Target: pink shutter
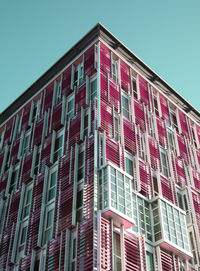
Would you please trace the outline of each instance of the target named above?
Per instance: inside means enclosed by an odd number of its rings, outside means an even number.
[[[20,141],[21,141],[21,137],[17,139],[13,142],[11,149],[11,160],[14,165],[17,161],[17,158],[19,149]]]
[[[159,146],[157,140],[153,138],[150,136],[148,137],[149,141],[149,148],[150,154],[151,166],[152,168],[157,169],[160,167],[160,163]]]
[[[120,61],[121,80],[121,86],[125,91],[129,92],[131,88],[130,70],[129,66],[124,62],[121,60]]]
[[[183,135],[187,136],[188,138],[189,136],[189,134],[187,126],[186,116],[179,108],[178,111],[179,119]]]
[[[142,262],[146,260],[145,259],[141,259],[139,239],[135,235],[131,233],[125,232],[124,238],[125,256],[125,261],[126,271],[141,271],[142,269]]]
[[[112,270],[112,230],[110,221],[102,217],[101,218],[101,270],[104,271],[108,270]]]
[[[31,102],[27,104],[24,109],[22,120],[21,129],[23,130],[27,130],[28,126],[29,119],[30,115],[31,106]]]
[[[140,76],[139,77],[139,82],[140,96],[140,100],[146,104],[147,105],[149,105],[149,97],[148,88],[148,84],[144,78]]]
[[[134,100],[134,106],[135,116],[135,120],[136,124],[140,125],[141,128],[144,132],[145,130],[145,118],[143,106],[140,102],[135,99]]]
[[[51,153],[52,141],[52,134],[50,134],[44,141],[43,143],[41,155],[41,172],[43,172],[45,168],[45,166],[50,166],[50,157]]]
[[[79,112],[81,109],[81,107],[85,107],[86,103],[86,85],[85,83],[79,87],[77,92],[76,93],[75,100],[75,104],[76,112]]]
[[[8,220],[6,226],[6,228],[8,228],[12,227],[13,223],[16,223],[17,222],[17,218],[19,209],[19,205],[21,193],[21,191],[20,191],[13,193],[11,199],[11,203],[8,215]]]
[[[0,180],[0,193],[5,194],[5,192],[7,184],[9,171],[8,169],[1,177]],[[4,192],[4,193],[1,192],[5,191]]]
[[[23,270],[26,271],[30,270],[31,266],[32,253],[28,254],[30,255],[25,256],[25,257],[20,259],[19,264],[19,270]]]
[[[62,77],[62,93],[65,93],[67,95],[72,91],[71,88],[71,78],[72,66],[69,67],[63,72]]]
[[[168,107],[167,100],[161,93],[159,93],[160,103],[162,115],[163,119],[164,119],[168,122],[170,123],[169,111]]]
[[[95,57],[94,53],[95,53],[94,49],[94,45],[90,47],[84,54],[84,69],[85,75],[86,73],[89,77],[90,76],[96,71],[95,68]]]
[[[173,197],[173,192],[171,183],[169,179],[164,177],[165,176],[161,176],[160,174],[160,180],[162,192],[162,196],[173,203],[174,202]]]
[[[187,162],[188,162],[188,157],[187,153],[186,144],[184,137],[178,134],[177,133],[177,138],[180,152],[180,156]]]
[[[2,269],[2,270],[6,270],[8,266],[7,263],[7,261],[9,250],[12,237],[12,227],[11,229],[4,231],[3,230],[2,236],[0,242],[0,253],[1,251],[0,256],[1,254],[0,261],[0,265]]]
[[[43,116],[43,118],[36,122],[35,128],[34,130],[34,134],[33,145],[39,145],[41,142],[43,130],[44,118]]]
[[[126,149],[134,155],[135,153],[136,155],[136,146],[135,129],[134,124],[129,120],[125,117],[123,119],[123,125],[124,139],[125,149]]]
[[[31,178],[31,172],[32,162],[33,156],[33,152],[29,154],[24,158],[24,160],[22,174],[22,180],[24,183],[28,182]]]
[[[36,249],[37,247],[39,231],[40,218],[41,214],[42,200],[43,191],[44,181],[44,173],[37,177],[37,179],[34,179],[34,182],[32,199],[30,211],[29,221],[29,225],[27,233],[27,240],[25,249],[25,253],[28,254],[33,250],[31,249]]]
[[[198,189],[200,192],[200,173],[195,170],[192,171],[193,175],[194,185],[196,189]]]
[[[167,139],[167,137],[165,125],[164,121],[162,119],[156,118],[157,125],[157,129],[159,138],[159,143],[166,148],[168,144]]]
[[[198,149],[196,149],[197,159],[200,167],[200,153]]]
[[[94,218],[93,217],[80,223],[78,229],[78,237],[77,256],[77,271],[88,270],[92,270],[93,268],[93,249],[94,251],[93,244],[93,222]]]
[[[69,150],[70,148],[70,147],[74,145],[80,141],[80,137],[81,121],[81,113],[80,113],[74,117],[74,118],[70,120],[69,137]]]
[[[165,250],[164,252],[161,248],[160,252],[161,260],[162,267],[162,271],[170,271],[168,270],[172,271],[176,269],[175,268],[172,254],[168,253]]]
[[[53,93],[54,87],[54,82],[53,82],[51,83],[50,84],[50,85],[46,87],[46,90],[44,104],[44,110],[46,110],[50,107],[52,106]]]
[[[101,70],[107,74],[108,72],[110,75],[111,71],[111,54],[109,49],[102,43],[100,45],[100,66]]]
[[[105,100],[106,101],[108,101],[108,75],[104,73],[101,72],[100,77],[100,84],[101,94],[101,98]]]
[[[148,163],[144,162],[144,161],[139,159],[138,161],[139,163],[139,171],[140,181],[141,191],[143,195],[148,196],[152,196],[152,189],[151,180],[150,167]],[[137,180],[136,181],[137,183]]]
[[[107,137],[106,140],[106,158],[109,162],[110,161],[115,164],[119,167],[120,167],[120,163],[119,150],[119,144],[113,141]]]
[[[192,195],[194,210],[196,215],[196,219],[199,232],[200,234],[200,194],[198,193],[193,193],[192,191]]]
[[[54,106],[53,110],[52,119],[52,130],[59,130],[60,127],[61,129],[62,124],[61,124],[62,108],[62,102],[60,102],[60,103],[55,106]]]
[[[119,86],[114,80],[110,79],[109,82],[109,100],[110,102],[114,107],[117,111],[118,113],[120,110],[121,98]]]
[[[196,127],[197,135],[199,143],[200,143],[200,126],[199,126],[196,124],[195,123]]]
[[[102,100],[101,101],[101,129],[106,132],[107,135],[111,137],[113,137],[113,128],[114,130],[113,123],[113,113],[112,106],[106,102]]]
[[[186,176],[185,172],[184,165],[182,158],[178,157],[175,157],[175,162],[177,177],[177,183],[182,187],[186,185]]]
[[[12,142],[10,141],[11,139],[11,134],[12,126],[14,119],[13,117],[12,119],[7,122],[6,126],[6,130],[4,136],[4,143],[2,144],[7,145],[5,144]]]

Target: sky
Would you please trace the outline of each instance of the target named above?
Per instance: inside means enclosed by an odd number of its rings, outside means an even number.
[[[200,60],[200,0],[126,0],[122,1],[116,0],[78,0],[74,1],[64,0],[20,0],[16,1],[12,0],[6,1],[0,0],[0,113],[4,111],[9,105],[31,85],[93,27],[100,22],[145,63],[198,110],[200,111],[200,70],[199,66]]]

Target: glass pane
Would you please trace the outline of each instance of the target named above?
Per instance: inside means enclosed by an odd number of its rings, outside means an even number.
[[[48,211],[47,215],[47,219],[46,228],[49,228],[53,223],[53,209],[49,211]]]

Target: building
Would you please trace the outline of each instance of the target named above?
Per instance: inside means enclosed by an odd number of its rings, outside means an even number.
[[[91,270],[138,271],[176,271],[180,270],[197,271],[200,265],[200,114],[182,97],[100,24],[98,24],[1,114],[0,141],[0,270],[44,270],[87,271]]]

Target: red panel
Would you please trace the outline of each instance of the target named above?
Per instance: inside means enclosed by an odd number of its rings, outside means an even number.
[[[109,73],[110,75],[111,71],[111,54],[109,49],[102,43],[100,45],[100,66],[101,70],[105,72],[106,74]]]
[[[129,91],[130,91],[131,87],[130,71],[130,69],[128,65],[120,59],[120,63],[121,79],[121,86],[124,90]]]
[[[108,101],[108,78],[107,74],[103,73],[101,73],[100,76],[100,82],[101,94],[101,98],[107,101]]]
[[[148,137],[149,141],[149,145],[150,155],[151,163],[151,167],[155,169],[158,169],[160,165],[160,159],[159,150],[159,146],[157,140],[153,138],[150,136]]]
[[[168,143],[167,140],[167,136],[166,132],[165,123],[162,119],[156,118],[157,124],[157,129],[159,138],[159,142],[162,146],[167,147]]]
[[[43,190],[44,182],[44,174],[40,174],[38,178],[34,180],[33,192],[31,206],[29,220],[29,225],[27,233],[27,240],[25,249],[25,253],[28,254],[33,250],[31,249],[36,249],[38,241],[39,227],[41,211],[42,201]]]
[[[163,119],[167,120],[170,124],[169,110],[168,107],[167,100],[161,93],[159,93],[160,103],[162,115]]]
[[[101,269],[106,271],[107,270],[112,270],[112,230],[110,221],[102,217],[101,218]]]
[[[23,130],[27,130],[28,126],[29,118],[30,117],[31,103],[29,103],[24,109],[22,120],[21,129]]]
[[[9,170],[8,169],[1,177],[0,182],[0,192],[1,194],[3,190],[5,194],[5,190],[7,185]]]
[[[183,159],[179,157],[175,157],[175,162],[177,177],[177,183],[182,187],[186,185],[186,178],[184,166]]]
[[[182,131],[182,132],[185,136],[189,137],[188,129],[187,126],[186,117],[184,113],[179,109],[178,108],[179,119]]]
[[[80,140],[80,136],[81,122],[81,121],[81,113],[80,113],[74,117],[74,118],[70,120],[69,137],[69,150],[76,142],[77,144]]]
[[[8,221],[6,225],[7,229],[8,228],[12,227],[12,224],[17,222],[17,218],[18,214],[19,206],[21,191],[19,191],[13,194],[12,195],[11,199],[11,203],[8,215]]]
[[[160,180],[162,192],[162,196],[173,203],[174,202],[173,197],[173,192],[171,183],[169,179],[164,177],[165,176],[160,176]]]
[[[50,166],[50,157],[51,153],[52,139],[52,134],[50,134],[44,141],[41,154],[41,172],[45,169],[45,165]]]
[[[82,271],[93,270],[93,226],[93,222],[94,218],[93,217],[80,223],[78,229],[78,237],[77,256],[77,271]]]
[[[186,143],[183,136],[177,134],[177,138],[180,152],[181,157],[187,162],[188,162],[188,158],[186,146]]]
[[[110,103],[114,106],[118,113],[120,111],[121,97],[119,87],[117,83],[111,79],[109,81],[109,99]]]
[[[27,256],[24,256],[26,257],[20,259],[19,266],[19,270],[28,271],[30,270],[31,266],[32,253]]]
[[[140,100],[146,104],[147,105],[149,105],[149,99],[148,88],[148,84],[144,78],[140,76],[139,77],[139,82],[140,96]]]
[[[76,93],[75,100],[75,104],[76,112],[79,112],[81,109],[81,107],[85,107],[86,103],[86,84],[84,83],[85,84],[81,85],[82,86],[78,88],[78,92]]]
[[[90,76],[96,71],[95,68],[95,60],[94,49],[94,45],[90,47],[84,54],[84,69],[85,75],[86,73],[89,77]]]
[[[9,141],[10,143],[11,138],[11,134],[12,126],[14,119],[13,117],[12,119],[7,122],[6,125],[6,130],[4,136],[4,145],[6,145]]]
[[[140,125],[140,126],[144,132],[145,130],[145,118],[143,105],[138,101],[135,98],[134,100],[134,106],[135,116],[135,120],[136,124]]]
[[[136,143],[135,132],[135,128],[132,122],[126,118],[124,116],[123,120],[123,124],[124,140],[125,148],[130,152],[133,154],[137,153],[136,152]]]
[[[13,142],[11,149],[11,159],[12,163],[16,164],[15,163],[17,162],[17,158],[19,149],[20,141],[21,141],[21,137],[17,139]]]
[[[39,145],[41,143],[43,128],[44,121],[44,117],[37,122],[36,123],[34,133],[33,145]]]
[[[52,130],[59,130],[57,129],[61,128],[62,123],[61,125],[62,108],[62,102],[60,102],[60,103],[55,106],[54,106],[53,110],[52,119]]]
[[[105,131],[108,136],[113,137],[113,113],[112,106],[106,102],[102,100],[101,101],[101,129]]]
[[[199,190],[200,192],[200,173],[195,170],[193,170],[193,176],[194,184],[195,188]]]
[[[196,126],[197,136],[200,144],[200,127],[196,124],[195,124]]]
[[[175,268],[172,254],[166,252],[162,250],[160,250],[161,260],[162,267],[162,271],[173,271],[177,270]]]
[[[62,92],[65,92],[67,96],[71,91],[71,78],[72,66],[71,66],[65,70],[62,75]]]
[[[44,110],[46,110],[50,107],[52,106],[53,93],[54,87],[54,82],[53,82],[48,86],[47,86],[45,95],[44,106]]]
[[[139,171],[140,179],[141,191],[143,195],[148,196],[152,196],[152,188],[151,181],[150,166],[145,162],[139,159]],[[137,183],[137,180],[136,181]]]
[[[106,158],[109,162],[110,161],[120,167],[120,163],[119,150],[119,144],[115,142],[108,138],[106,138]]]
[[[22,173],[22,181],[24,182],[28,182],[26,181],[30,180],[31,170],[32,164],[33,152],[29,154],[24,158],[24,161]]]

